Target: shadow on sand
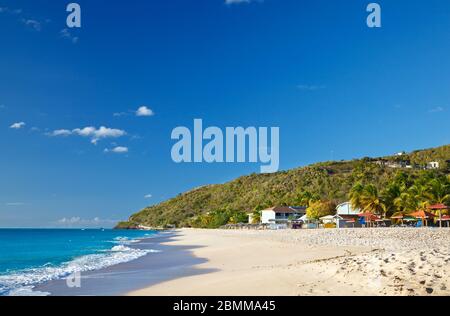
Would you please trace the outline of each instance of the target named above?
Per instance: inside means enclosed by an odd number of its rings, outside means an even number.
[[[55,296],[108,296],[123,295],[129,292],[147,287],[176,278],[204,274],[218,271],[215,269],[202,269],[194,266],[207,262],[205,259],[195,257],[191,254],[193,249],[201,248],[201,246],[169,246],[161,244],[172,241],[181,234],[176,231],[170,231],[166,232],[162,232],[153,237],[145,239],[128,247],[151,250],[150,249],[161,251],[156,253],[152,253],[135,260],[98,270],[89,272],[82,273],[81,278],[81,288],[69,288],[65,279],[51,281],[35,287],[35,291],[50,293]]]

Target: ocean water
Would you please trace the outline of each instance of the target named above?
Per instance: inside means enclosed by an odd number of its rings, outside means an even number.
[[[35,285],[48,281],[66,277],[74,273],[95,270],[137,259],[147,254],[153,250],[141,250],[135,244],[140,240],[158,234],[154,231],[136,231],[92,229],[0,229],[0,296],[11,295],[43,295],[47,293],[38,293],[32,290]]]

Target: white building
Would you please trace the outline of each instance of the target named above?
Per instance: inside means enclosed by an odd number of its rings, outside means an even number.
[[[336,216],[340,217],[336,220],[336,223],[338,228],[352,227],[360,227],[360,225],[358,221],[359,217],[358,215],[359,213],[360,215],[361,211],[360,209],[355,209],[352,207],[350,202],[346,202],[338,205],[336,209],[337,213],[336,212]]]
[[[262,224],[285,223],[287,223],[289,219],[297,219],[306,214],[306,207],[300,207],[282,206],[280,207],[275,207],[267,209],[261,211],[261,220]]]
[[[323,224],[337,224],[339,227],[338,223],[344,219],[338,215],[329,215],[327,216],[321,217],[320,220]]]
[[[427,164],[427,168],[430,169],[439,169],[440,167],[440,166],[439,162],[430,162]]]
[[[355,209],[352,207],[350,202],[346,202],[341,204],[340,204],[336,207],[337,213],[337,215],[342,216],[356,216],[361,213],[361,210],[359,209]]]

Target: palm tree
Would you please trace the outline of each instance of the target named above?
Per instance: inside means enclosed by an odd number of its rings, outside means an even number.
[[[378,190],[374,185],[370,184],[366,186],[365,186],[363,190],[362,194],[360,198],[362,206],[363,206],[363,210],[374,214],[383,214],[385,217],[387,209],[381,197],[378,192]]]
[[[352,187],[348,196],[350,200],[351,205],[353,209],[363,209],[363,207],[361,199],[364,189],[364,185],[362,183],[358,182]]]
[[[420,182],[416,183],[408,189],[408,190],[410,197],[410,204],[416,209],[421,208],[425,208],[430,204],[428,199],[426,199],[425,194],[425,186],[424,186]]]
[[[417,208],[416,203],[410,193],[406,191],[405,191],[401,193],[399,197],[397,197],[394,201],[394,205],[397,209],[399,212],[406,213],[414,210]]]
[[[444,182],[439,179],[432,179],[428,184],[425,189],[425,191],[424,196],[429,199],[430,204],[446,204],[449,200],[450,202],[450,184]]]
[[[397,209],[395,205],[395,199],[396,199],[401,195],[402,191],[402,189],[400,185],[396,183],[390,183],[392,184],[388,185],[386,189],[382,191],[381,195],[387,210],[388,215],[391,215],[397,211]]]

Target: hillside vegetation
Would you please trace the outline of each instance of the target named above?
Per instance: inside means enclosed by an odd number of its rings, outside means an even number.
[[[449,175],[450,145],[424,150],[420,150],[401,156],[382,157],[386,161],[408,161],[415,167],[410,169],[404,168],[398,169],[376,164],[381,158],[364,158],[358,160],[320,163],[304,167],[272,174],[253,174],[239,178],[227,183],[202,187],[188,192],[154,206],[150,206],[131,216],[129,221],[118,224],[117,228],[130,228],[139,225],[154,227],[161,227],[172,225],[179,227],[188,226],[216,227],[222,221],[238,222],[244,219],[243,213],[279,205],[305,206],[305,196],[313,196],[315,200],[331,201],[338,203],[349,200],[356,187],[361,186],[367,186],[373,192],[383,192],[394,183],[398,183],[402,179],[408,179],[412,186],[415,179],[437,179],[443,183],[445,190],[448,190]],[[423,170],[424,165],[432,161],[440,162],[440,170]],[[398,194],[405,193],[410,187],[405,187]],[[397,210],[390,210],[391,213]]]

